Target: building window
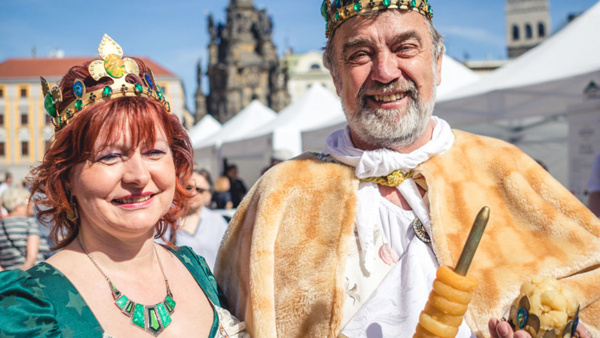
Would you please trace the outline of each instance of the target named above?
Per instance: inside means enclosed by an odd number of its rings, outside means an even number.
[[[0,126],[3,126],[4,124],[4,114],[0,114]]]
[[[530,24],[526,24],[525,27],[525,31],[526,39],[532,39],[533,35],[533,33],[532,28]]]
[[[21,88],[20,91],[20,97],[27,97],[27,89],[25,88]]]
[[[28,123],[28,113],[26,112],[22,112],[21,115],[21,125],[27,125]]]
[[[310,67],[311,70],[320,70],[321,68],[319,64],[312,64]]]
[[[4,89],[2,88],[0,88],[0,98],[4,97]]]
[[[28,141],[22,141],[21,144],[21,155],[26,156],[30,155],[29,154],[28,147]]]
[[[45,122],[48,126],[49,125],[52,123],[52,117],[48,114],[47,113],[43,115],[45,115]]]
[[[2,142],[0,142],[0,156],[3,157],[5,156],[5,144],[2,140]]]
[[[544,23],[540,22],[539,24],[538,22],[538,37],[542,38],[546,36],[545,27]]]
[[[520,39],[520,35],[519,28],[517,25],[513,25],[512,30],[512,35],[513,41],[516,41]]]

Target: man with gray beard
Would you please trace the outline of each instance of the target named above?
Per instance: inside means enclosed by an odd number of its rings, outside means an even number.
[[[272,168],[255,184],[236,212],[221,247],[215,271],[218,282],[229,301],[231,311],[247,323],[248,331],[256,337],[412,337],[440,265],[455,266],[478,210],[489,205],[492,215],[469,274],[480,283],[457,334],[462,337],[479,336],[516,337],[528,334],[494,318],[505,317],[524,280],[538,274],[550,275],[575,288],[581,308],[580,318],[590,330],[597,330],[600,314],[600,288],[593,281],[600,277],[600,221],[533,160],[507,143],[451,129],[447,122],[433,115],[436,87],[441,81],[443,39],[431,23],[432,11],[426,0],[325,0],[322,6],[328,40],[323,60],[331,73],[349,125],[329,136],[323,153],[303,155]],[[577,331],[586,336],[583,324]]]

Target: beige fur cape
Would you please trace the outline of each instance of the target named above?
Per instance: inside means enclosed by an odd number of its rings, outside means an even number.
[[[480,282],[464,319],[477,336],[488,336],[487,324],[489,319],[502,317],[518,294],[521,283],[536,273],[551,276],[572,287],[582,308],[581,318],[591,332],[597,334],[600,321],[600,221],[566,189],[534,161],[515,147],[504,142],[454,130],[456,139],[452,149],[418,166],[416,172],[424,177],[427,183],[434,250],[440,264],[452,266],[457,261],[474,219],[483,205],[491,208],[490,221],[468,273]],[[338,164],[323,162],[308,154],[276,166],[265,174],[251,190],[238,209],[223,242],[216,267],[217,280],[229,301],[230,310],[241,319],[246,320],[249,332],[256,337],[334,337],[338,335],[343,314],[345,258],[354,226],[358,181],[352,168]]]

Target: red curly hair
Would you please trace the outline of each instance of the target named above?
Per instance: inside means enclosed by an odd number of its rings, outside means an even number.
[[[162,237],[170,226],[173,233],[176,228],[176,222],[186,211],[190,194],[186,189],[193,169],[193,150],[187,133],[176,116],[168,113],[162,104],[153,99],[141,97],[122,97],[98,103],[83,109],[72,118],[68,125],[56,132],[54,141],[45,154],[42,163],[31,171],[30,179],[39,221],[51,228],[50,239],[54,244],[53,249],[63,248],[74,240],[79,232],[78,220],[72,221],[66,216],[71,209],[65,185],[74,166],[91,158],[94,154],[94,145],[100,136],[105,142],[104,147],[109,147],[114,144],[128,131],[131,137],[133,150],[141,145],[151,145],[155,143],[156,135],[156,128],[161,128],[166,135],[172,153],[177,178],[173,202],[169,210],[156,224],[156,237]],[[87,70],[92,59],[81,66],[73,66],[59,83],[64,99],[57,107],[57,111],[61,111],[76,98],[72,89],[75,80],[82,80],[88,93],[112,84],[112,78],[102,78],[95,82]],[[128,74],[126,79],[127,83],[143,83],[138,75]],[[139,65],[140,73],[144,74],[147,68],[141,60],[133,58]]]

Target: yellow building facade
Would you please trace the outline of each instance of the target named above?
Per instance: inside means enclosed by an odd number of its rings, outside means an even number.
[[[13,176],[15,183],[20,183],[28,174],[43,158],[46,149],[52,141],[54,129],[50,119],[44,108],[44,99],[40,83],[40,76],[44,77],[52,88],[71,67],[83,63],[90,58],[39,59],[30,58],[26,59],[8,59],[0,64],[0,180],[4,180],[4,174],[9,171]],[[180,79],[164,68],[147,59],[142,59],[154,72],[157,83],[162,87],[175,115],[182,121],[189,113],[186,108],[183,87]]]

